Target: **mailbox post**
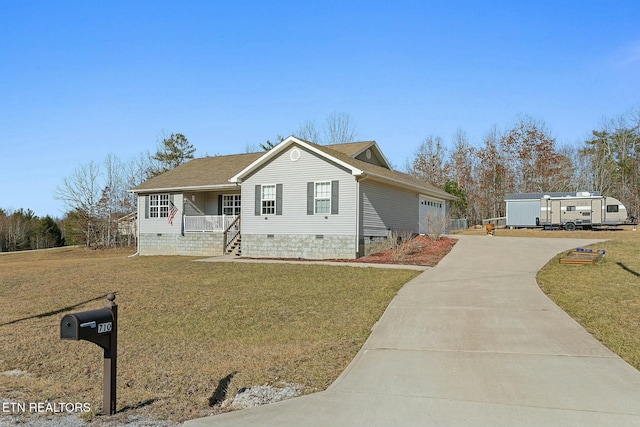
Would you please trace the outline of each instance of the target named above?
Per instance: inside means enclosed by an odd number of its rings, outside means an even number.
[[[108,301],[105,308],[66,315],[61,319],[60,332],[61,339],[76,340],[85,340],[100,346],[104,351],[103,390],[103,414],[112,416],[116,411],[116,384],[117,362],[117,306],[114,292],[107,295]]]

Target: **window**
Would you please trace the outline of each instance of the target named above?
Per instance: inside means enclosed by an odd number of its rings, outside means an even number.
[[[276,198],[276,185],[262,185],[261,199],[262,201],[262,208],[261,210],[263,215],[270,215],[275,214]]]
[[[151,194],[149,200],[150,203],[149,208],[149,217],[154,218],[164,218],[168,217],[169,213],[169,194]]]
[[[317,214],[329,214],[331,211],[331,182],[328,181],[324,182],[315,182],[314,205],[315,207],[314,212]]]
[[[231,195],[223,195],[222,200],[222,206],[223,204],[222,211],[223,215],[236,216],[240,214],[241,208],[241,198],[240,194],[235,194]]]
[[[256,216],[263,215],[283,215],[282,207],[283,203],[283,184],[275,184],[259,185],[255,185],[255,208],[254,213]]]
[[[328,214],[335,215],[339,214],[339,183],[338,179],[333,181],[327,181],[307,182],[307,215],[322,214]]]
[[[609,213],[614,213],[619,212],[619,206],[617,205],[607,205],[606,208],[606,212]]]

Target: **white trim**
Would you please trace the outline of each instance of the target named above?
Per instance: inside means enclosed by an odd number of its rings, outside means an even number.
[[[261,184],[260,189],[260,208],[261,216],[268,215],[276,215],[277,209],[277,184]],[[273,188],[273,198],[268,198],[268,199],[264,197],[264,191],[265,187]],[[266,209],[273,209],[273,213],[265,213],[265,207],[264,202],[266,201],[273,202],[273,206]]]
[[[241,193],[232,193],[228,194],[222,194],[222,203],[221,210],[223,215],[229,215],[236,216],[240,215],[241,211]],[[232,200],[232,205],[229,206],[225,205],[225,200]],[[225,209],[231,209],[232,213],[230,214],[225,214]],[[240,205],[236,205],[236,201],[240,202]]]
[[[229,182],[236,183],[241,183],[243,178],[259,166],[278,155],[290,146],[296,144],[308,150],[349,170],[353,176],[358,176],[363,174],[363,171],[322,151],[311,145],[295,137],[290,136],[249,165],[236,175],[229,179]]]
[[[314,181],[314,215],[331,215],[332,188],[332,184],[331,180],[324,180],[320,181]],[[318,184],[328,184],[328,197],[324,197],[320,198],[318,196]],[[318,212],[318,207],[317,202],[320,200],[324,200],[328,201],[328,212]]]
[[[291,161],[296,162],[300,159],[301,155],[301,153],[299,149],[298,148],[294,148],[290,153],[290,157]]]
[[[151,194],[149,198],[149,219],[153,219],[168,218],[170,210],[170,193],[158,193],[154,194]]]
[[[129,190],[129,192],[136,194],[151,194],[163,192],[173,192],[198,191],[203,191],[207,190],[211,191],[220,190],[235,189],[239,188],[237,184],[233,183],[233,184],[206,185],[196,186],[165,187],[163,188],[137,189]]]

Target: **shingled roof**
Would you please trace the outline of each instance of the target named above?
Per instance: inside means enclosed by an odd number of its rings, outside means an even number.
[[[294,137],[289,137],[269,152],[263,152],[201,158],[192,160],[169,171],[148,180],[131,190],[135,193],[169,191],[208,190],[237,187],[241,181],[241,175],[245,176],[256,166],[262,164],[291,144],[299,144],[320,154],[330,161],[335,161],[349,166],[353,173],[372,180],[411,189],[423,194],[429,195],[447,200],[455,200],[454,196],[417,178],[407,174],[353,158],[376,143],[372,141],[358,142],[325,146],[320,145]],[[229,182],[232,178],[236,182]]]
[[[229,182],[229,178],[233,176],[247,166],[262,156],[264,152],[218,156],[195,159],[150,179],[130,191],[137,193],[148,191],[205,190],[219,188],[223,186],[234,187],[238,185]]]

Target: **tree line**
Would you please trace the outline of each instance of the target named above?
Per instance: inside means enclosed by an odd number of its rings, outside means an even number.
[[[62,233],[56,221],[48,215],[43,218],[37,217],[33,211],[21,209],[16,211],[11,211],[0,209],[0,252],[47,248],[61,246],[65,243]]]
[[[439,136],[429,136],[420,144],[412,160],[407,162],[406,171],[411,174],[458,197],[458,201],[452,204],[451,216],[455,218],[467,218],[471,224],[480,223],[482,219],[506,216],[504,198],[508,193],[532,193],[590,191],[599,191],[604,195],[617,198],[626,206],[631,216],[638,217],[640,206],[640,111],[631,111],[615,119],[607,121],[580,144],[560,146],[544,123],[529,117],[521,117],[509,128],[501,133],[496,126],[487,132],[479,145],[472,145],[463,131],[457,132],[448,146]]]

